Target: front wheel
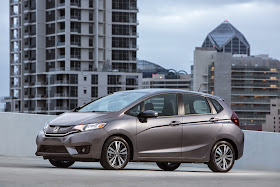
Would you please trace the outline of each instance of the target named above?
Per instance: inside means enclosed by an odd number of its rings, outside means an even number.
[[[208,164],[208,167],[214,172],[227,172],[231,170],[234,164],[235,160],[235,152],[231,144],[225,141],[218,141],[214,146],[211,152],[210,160]]]
[[[164,170],[165,171],[173,171],[177,169],[181,164],[182,163],[177,163],[163,162],[156,162],[156,163],[160,169]]]
[[[119,170],[124,168],[127,164],[130,158],[130,148],[127,142],[121,137],[110,137],[105,143],[103,147],[100,162],[104,169],[115,170]]]
[[[65,161],[59,160],[49,159],[49,162],[54,166],[60,168],[67,168],[71,166],[75,163],[74,161],[70,161],[64,160]]]

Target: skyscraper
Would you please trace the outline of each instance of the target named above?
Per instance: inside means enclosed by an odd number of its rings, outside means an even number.
[[[136,62],[137,64],[137,40],[138,36],[137,29],[138,22],[137,17],[138,10],[137,5],[137,0],[10,0],[10,98],[5,98],[6,106],[6,111],[27,112],[32,113],[57,114],[72,109],[91,100],[119,90],[128,90],[141,88],[142,73],[137,73]]]
[[[265,121],[265,116],[270,112],[270,100],[278,97],[280,86],[279,82],[280,72],[280,64],[279,60],[272,59],[267,55],[262,55],[250,56],[250,46],[244,35],[227,21],[225,21],[212,31],[207,36],[201,47],[196,47],[194,54],[193,79],[193,90],[213,94],[224,98],[225,100],[237,114],[240,119],[241,125],[244,129],[255,130],[262,130],[262,125]]]

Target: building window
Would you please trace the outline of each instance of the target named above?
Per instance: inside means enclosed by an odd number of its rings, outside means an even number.
[[[116,87],[108,87],[107,95],[108,94],[110,94],[118,91],[118,88]]]
[[[93,45],[93,38],[90,38],[89,41],[89,46],[92,47]]]
[[[98,87],[92,87],[91,92],[91,97],[93,97],[97,98],[98,96]]]
[[[78,71],[82,70],[81,69],[81,62],[77,61],[71,61],[71,65],[70,63],[71,67],[71,70]]]
[[[113,50],[112,55],[112,60],[129,60],[129,51],[115,50]]]
[[[119,76],[115,75],[108,75],[108,77],[107,84],[110,85],[115,85],[120,84],[119,81]]]
[[[87,77],[84,77],[84,81],[87,81]]]
[[[89,34],[93,34],[93,24],[89,24]]]
[[[72,86],[68,89],[70,89],[70,97],[78,97],[78,87],[74,86]]]
[[[87,90],[84,90],[84,94],[88,93],[87,92]]]
[[[93,60],[93,51],[89,51],[89,59],[92,60]]]
[[[93,0],[89,0],[89,7],[92,8],[93,8]]]
[[[93,11],[89,11],[89,21],[93,21]]]
[[[92,84],[96,84],[97,86],[98,82],[98,75],[92,75],[92,79],[91,82]]]

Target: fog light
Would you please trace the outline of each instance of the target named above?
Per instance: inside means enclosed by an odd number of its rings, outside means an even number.
[[[75,147],[75,148],[79,154],[88,154],[90,150],[90,146],[79,146]]]

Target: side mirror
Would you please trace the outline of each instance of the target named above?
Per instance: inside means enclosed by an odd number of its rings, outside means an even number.
[[[147,110],[145,111],[141,113],[140,113],[138,117],[147,119],[148,118],[154,118],[158,117],[158,112],[157,112],[153,110]]]

